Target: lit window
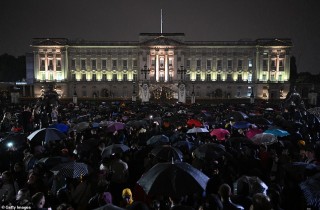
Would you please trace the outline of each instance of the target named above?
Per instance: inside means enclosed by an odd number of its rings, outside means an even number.
[[[248,67],[251,68],[253,67],[253,60],[252,59],[248,59]]]

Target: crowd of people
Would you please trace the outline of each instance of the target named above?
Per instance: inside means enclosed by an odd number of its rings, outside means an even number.
[[[299,184],[319,173],[320,155],[319,137],[320,131],[319,117],[299,109],[286,110],[279,104],[262,103],[256,104],[239,104],[235,105],[225,104],[214,105],[210,104],[161,104],[151,103],[145,104],[118,102],[87,103],[83,102],[78,104],[60,102],[54,105],[38,101],[33,104],[21,105],[13,104],[2,106],[1,129],[1,181],[0,190],[1,206],[5,209],[16,207],[28,209],[133,209],[176,210],[180,209],[209,210],[249,209],[258,210],[292,210],[319,209],[318,203],[310,204]],[[170,192],[166,194],[147,194],[137,182],[145,173],[158,163],[170,162],[170,158],[159,157],[149,152],[154,148],[163,144],[175,145],[183,154],[181,161],[186,162],[206,175],[209,179],[203,191],[185,194]],[[245,135],[252,129],[264,131],[271,127],[286,130],[290,135],[277,137],[277,142],[256,144]],[[27,138],[33,132],[43,128],[54,127],[59,129],[58,125],[64,125],[69,129],[61,131],[65,133],[66,138],[55,141],[34,141]],[[62,163],[72,162],[85,163],[89,171],[74,178],[65,176],[51,169]],[[212,143],[222,145],[226,151],[222,154],[213,153],[202,158],[197,157],[194,152],[197,147]],[[121,144],[131,148],[123,152],[115,152],[107,156],[102,155],[105,148],[113,144]],[[243,176],[254,177],[267,186],[261,191],[254,189],[248,181],[238,181]],[[164,135],[168,137],[168,142],[147,143],[150,138],[157,135]],[[218,127],[229,131],[222,139],[209,133]],[[106,127],[112,122],[124,123],[125,127],[110,131]],[[210,132],[196,133],[188,133],[188,130],[199,126],[205,128]],[[239,128],[234,126],[238,121],[247,121],[249,126]],[[58,162],[53,163],[38,160],[60,157]],[[192,119],[199,121],[200,125],[187,123]],[[87,126],[81,127],[76,125],[84,122]],[[17,139],[9,146],[11,139]]]

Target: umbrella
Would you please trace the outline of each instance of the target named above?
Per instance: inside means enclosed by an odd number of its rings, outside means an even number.
[[[152,149],[150,153],[154,155],[156,157],[163,160],[170,161],[172,160],[177,161],[182,161],[183,157],[183,155],[181,151],[177,148],[173,147],[169,145],[162,145],[158,146],[153,149]]]
[[[120,122],[114,122],[109,125],[107,127],[106,131],[108,132],[112,132],[112,133],[116,131],[123,130],[125,128],[125,124]]]
[[[107,204],[105,205],[95,209],[93,210],[126,210],[124,209],[112,204]]]
[[[149,139],[148,139],[146,143],[148,144],[146,145],[158,145],[165,144],[170,142],[169,137],[168,137],[164,135],[156,135],[154,136],[153,136]]]
[[[240,111],[235,111],[231,112],[228,116],[228,118],[232,118],[230,117],[234,118],[235,121],[243,121],[249,118],[248,115]]]
[[[320,206],[320,173],[319,173],[315,175],[302,182],[299,184],[300,188],[301,189],[306,201],[308,206],[310,207],[314,207],[319,210]]]
[[[102,158],[108,158],[113,154],[120,154],[129,150],[130,149],[127,145],[123,144],[113,144],[109,146],[105,147],[101,154]]]
[[[194,143],[186,140],[182,140],[184,141],[178,141],[173,144],[173,146],[178,148],[183,151],[191,151],[194,147]]]
[[[73,178],[78,178],[89,174],[88,165],[84,163],[78,162],[69,162],[67,163],[63,163],[51,169],[52,172],[56,172],[62,176],[64,177]]]
[[[57,129],[53,128],[43,128],[38,130],[37,130],[30,134],[27,138],[29,141],[36,142],[41,142],[45,141],[47,143],[50,141],[54,141],[61,140],[67,138],[67,136],[63,133]]]
[[[63,133],[67,133],[69,130],[69,126],[63,123],[58,123],[54,124],[48,127],[51,128],[55,128],[62,132]]]
[[[169,162],[165,163],[159,163],[147,171],[137,182],[143,189],[148,195],[177,195],[181,196],[197,192],[203,192],[206,186],[209,179],[205,174],[200,171],[189,164],[184,162]]]
[[[253,176],[242,176],[236,181],[236,185],[238,189],[240,186],[240,185],[245,183],[249,185],[249,192],[250,196],[252,196],[257,193],[261,193],[266,194],[267,189],[268,191],[268,187],[260,178]]]
[[[73,130],[79,133],[85,130],[90,128],[90,126],[89,122],[80,122],[76,124],[72,127]]]
[[[104,120],[100,122],[99,125],[101,127],[106,127],[113,123],[113,121],[108,121]]]
[[[233,128],[238,129],[245,129],[250,128],[248,127],[252,124],[246,121],[238,121],[236,122],[232,125]]]
[[[207,143],[209,144],[205,144],[201,145],[194,150],[193,152],[196,158],[197,157],[199,159],[205,159],[210,158],[216,159],[222,156],[226,151],[224,146],[220,144],[214,143]]]
[[[230,135],[230,132],[228,130],[220,128],[216,128],[218,129],[213,129],[210,133],[211,136],[216,136],[217,140],[224,140],[226,139],[226,135]]]
[[[274,135],[278,137],[282,137],[290,135],[289,132],[285,131],[286,130],[276,129],[269,129],[263,132],[265,133],[269,133]]]
[[[263,130],[258,128],[252,128],[248,130],[245,135],[246,135],[247,138],[251,139],[252,138],[256,135],[260,133],[263,133]]]
[[[187,133],[207,133],[210,131],[208,129],[199,127],[195,127],[193,128],[188,130]]]
[[[70,162],[71,160],[69,158],[60,156],[55,156],[53,157],[48,157],[42,158],[37,162],[39,163],[43,163],[47,168],[51,168],[62,163]]]
[[[265,118],[261,117],[254,117],[249,119],[250,122],[255,124],[258,125],[271,125],[272,123],[272,122]]]
[[[259,145],[261,144],[270,145],[276,142],[277,142],[277,138],[273,134],[267,133],[258,133],[260,134],[256,134],[251,140],[256,144]]]
[[[202,125],[202,123],[198,120],[194,119],[190,119],[187,121],[187,125],[190,127],[201,127]]]

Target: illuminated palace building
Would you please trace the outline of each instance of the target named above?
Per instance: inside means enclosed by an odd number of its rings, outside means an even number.
[[[33,54],[28,55],[27,66],[28,77],[33,83],[35,97],[40,97],[49,84],[53,85],[61,98],[71,98],[76,92],[77,98],[100,98],[131,99],[134,94],[138,100],[143,98],[144,93],[148,95],[150,100],[162,99],[178,99],[181,92],[187,100],[193,96],[196,99],[208,99],[247,98],[254,97],[260,99],[284,99],[289,89],[289,82],[290,56],[292,45],[291,39],[264,39],[232,41],[185,41],[184,33],[140,33],[139,41],[121,42],[100,42],[79,40],[75,41],[61,38],[46,39],[38,38],[32,40]],[[180,91],[180,84],[183,84],[183,92]]]

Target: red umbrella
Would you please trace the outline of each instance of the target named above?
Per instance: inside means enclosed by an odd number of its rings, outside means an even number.
[[[190,119],[187,121],[187,125],[190,127],[201,127],[202,125],[202,123],[198,120],[194,119]]]
[[[210,133],[211,136],[216,136],[217,140],[226,140],[226,135],[230,135],[229,131],[225,129],[219,128],[215,129],[213,129]]]
[[[256,134],[263,133],[263,130],[258,128],[253,128],[249,129],[246,133],[246,137],[250,139],[254,137]]]

